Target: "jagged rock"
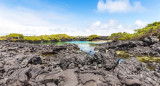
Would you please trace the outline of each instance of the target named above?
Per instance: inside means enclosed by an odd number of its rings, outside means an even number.
[[[122,41],[105,43],[100,45],[98,53],[97,51],[91,56],[87,53],[82,51],[78,51],[78,46],[74,44],[64,45],[59,46],[51,45],[28,44],[24,43],[4,42],[0,42],[0,86],[160,86],[160,63],[150,63],[150,65],[154,65],[156,67],[152,70],[148,70],[148,64],[139,62],[136,58],[132,55],[132,58],[128,59],[124,59],[123,61],[119,63],[119,59],[116,52],[118,50],[126,51],[131,54],[141,55],[141,54],[146,55],[160,56],[160,44],[157,39],[149,38],[152,39],[148,41],[149,45],[146,45],[147,41]]]
[[[128,86],[147,86],[145,85],[153,86],[157,86],[155,85],[160,84],[158,81],[160,80],[158,76],[157,78],[157,75],[156,75],[151,71],[148,69],[147,70],[146,64],[142,63],[141,63],[135,58],[130,58],[132,59],[128,59],[122,62],[116,67],[114,71],[115,72],[115,76],[116,74],[123,85],[124,84]]]
[[[102,64],[105,69],[108,70],[114,69],[118,64],[119,60],[120,59],[114,56],[116,56],[115,53],[116,55],[115,51],[111,50],[107,51],[109,52],[104,53],[100,52],[96,52],[90,60],[90,63],[93,63],[91,64],[96,63],[96,65],[101,64]]]

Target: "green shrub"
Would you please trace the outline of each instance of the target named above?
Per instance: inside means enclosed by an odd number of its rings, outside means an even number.
[[[8,39],[4,36],[2,36],[1,35],[0,40],[6,40]]]
[[[34,42],[41,41],[41,37],[39,36],[25,36],[24,39],[26,41],[30,41]]]
[[[14,41],[19,41],[24,39],[24,38],[23,34],[13,33],[10,34],[5,36],[7,40]]]
[[[112,35],[108,37],[108,39],[116,41],[119,40],[131,40],[133,37],[133,35],[129,33],[123,32],[124,33],[120,32],[119,33],[115,33],[111,34]]]
[[[50,36],[51,40],[54,41],[60,41],[60,38],[56,36],[58,35],[53,34],[51,35]]]
[[[74,39],[75,37],[74,36],[70,36],[69,39]]]
[[[60,39],[67,39],[71,36],[64,34],[56,34],[56,38],[57,37]]]
[[[13,33],[5,36],[1,36],[0,39],[0,40],[4,40],[17,41],[25,41],[36,42],[43,41],[47,42],[52,41],[60,41],[66,39],[72,39],[75,37],[64,34],[56,34],[48,35],[34,36],[24,36],[21,34],[20,34]]]
[[[42,41],[51,41],[50,35],[41,35],[40,37]]]
[[[96,35],[90,35],[87,40],[89,41],[93,41],[91,40],[98,38],[100,36]]]

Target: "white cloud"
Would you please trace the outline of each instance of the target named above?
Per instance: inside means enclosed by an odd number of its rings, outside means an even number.
[[[92,26],[96,27],[100,25],[102,23],[99,21],[97,21],[93,23]]]
[[[98,26],[93,25],[97,23],[97,21],[92,24],[89,28],[88,30],[92,31],[92,34],[103,35],[108,35],[108,36],[112,34],[113,33],[119,32],[123,32],[134,33],[134,29],[138,29],[143,27],[146,26],[147,22],[144,22],[140,20],[135,21],[135,25],[133,22],[133,25],[129,25],[118,22],[120,21],[114,20],[110,20],[106,22],[98,21],[101,22]]]
[[[117,13],[121,12],[125,12],[138,11],[144,11],[145,9],[141,4],[141,2],[135,1],[133,2],[133,6],[130,2],[130,0],[106,0],[106,2],[103,1],[105,0],[99,0],[97,7],[98,11],[103,12]]]
[[[148,23],[144,21],[144,22],[140,20],[136,20],[135,24],[140,28],[145,27]]]

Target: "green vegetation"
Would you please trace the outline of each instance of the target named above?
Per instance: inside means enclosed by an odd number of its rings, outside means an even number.
[[[117,40],[131,40],[133,38],[133,34],[128,33],[124,32],[123,33],[121,32],[117,33],[110,34],[112,35],[108,37],[108,39],[116,41]]]
[[[91,40],[98,38],[96,37],[100,37],[97,35],[90,35],[87,40],[89,41],[93,41]]]
[[[11,33],[11,34],[4,36],[0,36],[0,40],[3,41],[1,40],[6,41],[12,41],[17,42],[21,41],[34,42],[50,42],[55,41],[53,42],[65,41],[75,39],[80,40],[82,38],[89,38],[86,40],[90,41],[100,36],[96,35],[90,35],[89,37],[85,36],[71,36],[64,34],[57,34],[47,35],[33,36],[25,36],[22,34],[15,33]]]
[[[125,32],[121,33],[123,32],[116,33],[110,34],[112,35],[108,37],[108,39],[116,41],[117,40],[141,40],[146,37],[151,36],[156,36],[160,38],[160,22],[155,22],[151,24],[149,24],[144,28],[133,30],[136,32],[132,34],[130,34]]]
[[[23,34],[12,33],[10,34],[5,36],[4,39],[8,40],[17,41],[23,40],[24,37]]]
[[[5,36],[1,36],[0,39],[0,40],[11,41],[24,41],[33,42],[37,42],[44,41],[42,42],[56,41],[60,41],[68,39],[73,39],[73,37],[65,34],[56,34],[48,35],[34,36],[23,36],[23,34],[12,33],[10,34]]]
[[[5,36],[1,36],[0,39],[1,40],[7,40]]]
[[[41,41],[41,38],[38,36],[25,36],[24,39],[24,41],[35,42]]]

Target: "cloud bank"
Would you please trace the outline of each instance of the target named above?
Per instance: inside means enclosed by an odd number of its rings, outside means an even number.
[[[97,7],[98,11],[102,12],[117,13],[122,13],[120,12],[124,13],[129,12],[140,11],[144,11],[145,9],[141,4],[141,2],[135,1],[133,2],[133,6],[130,2],[130,0],[106,0],[106,2],[103,1],[105,0],[99,0]]]

